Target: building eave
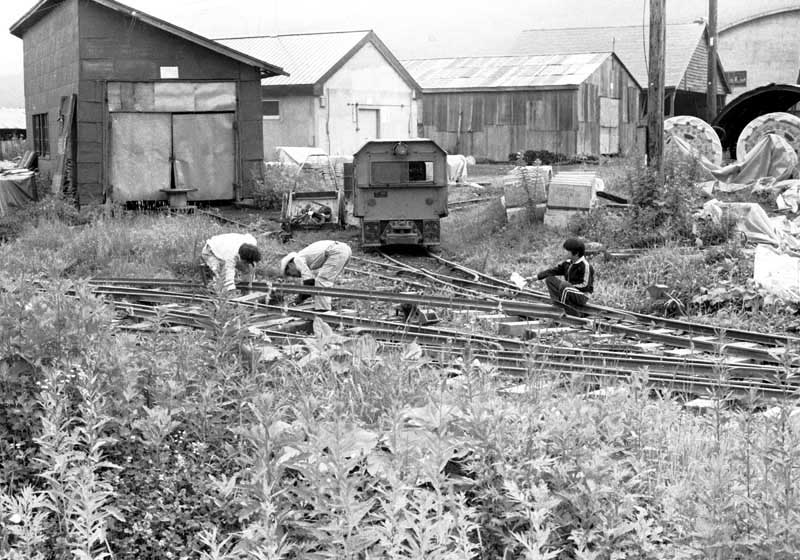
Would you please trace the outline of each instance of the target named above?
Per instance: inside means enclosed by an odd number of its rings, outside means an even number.
[[[191,42],[247,65],[259,68],[262,77],[266,77],[278,75],[288,75],[282,68],[252,57],[212,40],[145,13],[137,10],[113,0],[89,0],[99,5]],[[10,33],[22,39],[24,34],[44,16],[45,9],[56,5],[65,0],[41,0],[10,27]]]

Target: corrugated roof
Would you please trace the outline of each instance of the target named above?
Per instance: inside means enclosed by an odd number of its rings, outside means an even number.
[[[21,108],[0,108],[0,129],[17,129],[26,130],[26,117],[25,110]]]
[[[284,73],[283,69],[275,65],[204,37],[165,21],[154,17],[113,0],[91,0],[97,4],[123,14],[128,17],[139,20],[145,23],[240,62],[260,68],[262,76],[280,74]],[[41,0],[10,27],[10,32],[16,36],[22,38],[27,30],[34,25],[61,0]]]
[[[368,30],[356,31],[284,35],[217,39],[222,44],[258,58],[263,58],[273,61],[289,74],[289,76],[278,76],[262,79],[262,85],[305,85],[316,84],[329,70],[335,66],[354,48],[372,32]]]
[[[587,52],[614,52],[640,84],[646,88],[648,83],[647,60],[649,56],[649,26],[637,26],[564,28],[558,29],[532,29],[522,31],[514,43],[510,52],[516,54],[565,54]],[[703,38],[705,23],[691,23],[687,24],[666,24],[665,59],[665,86],[674,87],[679,85],[690,62],[692,55]]]
[[[580,85],[610,56],[610,52],[595,53],[469,57],[403,60],[402,62],[424,91],[444,89],[465,90],[463,89],[534,88],[572,87]]]

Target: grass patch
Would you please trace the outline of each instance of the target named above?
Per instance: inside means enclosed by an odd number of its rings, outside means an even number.
[[[432,364],[414,342],[387,351],[369,337],[344,338],[317,323],[314,337],[281,352],[239,328],[247,316],[220,299],[205,307],[216,327],[207,331],[132,333],[119,329],[112,311],[81,279],[93,275],[189,277],[203,240],[228,229],[204,216],[126,215],[79,224],[54,214],[28,224],[0,248],[0,554],[9,558],[205,558],[230,559],[261,558],[599,558],[795,558],[800,552],[796,523],[799,514],[800,430],[791,402],[746,402],[731,408],[723,391],[713,391],[710,411],[690,413],[673,394],[651,390],[645,371],[612,386],[593,378],[560,378],[532,363],[513,388],[489,363],[469,362],[468,374],[454,379]],[[627,261],[594,260],[598,275],[596,302],[642,310],[643,289],[650,283],[666,282],[687,299],[720,281],[741,282],[749,273],[735,243],[699,253],[679,235]],[[514,270],[529,276],[560,259],[562,235],[534,224],[494,230],[463,229],[464,236],[448,239],[443,250],[472,267],[505,278]],[[267,266],[287,251],[276,240],[260,238]],[[762,308],[746,310],[752,321],[774,327],[775,315]],[[734,322],[745,315],[733,302],[713,308]],[[719,380],[730,375],[720,362]]]

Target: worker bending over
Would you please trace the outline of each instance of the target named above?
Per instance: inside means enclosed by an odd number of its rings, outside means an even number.
[[[570,306],[582,306],[586,304],[589,294],[593,293],[594,281],[594,270],[591,264],[585,259],[585,245],[583,241],[577,238],[568,238],[563,245],[567,259],[554,267],[538,273],[535,279],[540,280],[544,279],[552,300]]]
[[[292,252],[283,257],[280,262],[280,271],[283,276],[300,277],[304,285],[311,286],[332,287],[336,278],[340,275],[350,258],[352,249],[345,243],[329,240],[322,240],[313,243],[298,252]],[[331,300],[330,296],[316,295],[314,299],[314,310],[319,311],[331,311]],[[306,300],[311,295],[301,294],[294,301],[295,305],[299,304]]]
[[[214,236],[207,240],[201,252],[202,259],[211,272],[212,280],[209,287],[216,290],[220,288],[220,281],[222,285],[222,290],[228,292],[236,289],[235,282],[236,270],[245,273],[250,273],[250,281],[252,282],[255,264],[261,260],[261,254],[257,246],[257,242],[254,236],[250,234],[228,233]]]

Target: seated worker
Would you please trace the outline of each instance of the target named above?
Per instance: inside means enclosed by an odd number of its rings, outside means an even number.
[[[336,278],[340,275],[350,258],[352,249],[345,243],[328,240],[322,240],[313,243],[298,252],[292,252],[283,257],[280,262],[280,273],[285,277],[289,276],[302,278],[302,284],[311,286],[332,287]],[[331,311],[331,300],[330,296],[315,295],[314,300],[314,311]],[[311,296],[306,294],[299,294],[293,304],[298,305]]]
[[[227,233],[214,236],[207,240],[201,252],[201,257],[206,266],[210,269],[212,278],[209,287],[215,290],[220,289],[220,281],[222,290],[228,292],[236,289],[235,282],[236,271],[251,274],[250,280],[252,281],[255,264],[261,260],[261,254],[257,246],[257,242],[254,236],[249,234]]]
[[[594,276],[594,270],[591,264],[585,259],[585,245],[582,240],[575,238],[569,238],[564,242],[563,247],[566,252],[567,259],[554,267],[538,273],[535,279],[540,280],[544,279],[552,300],[570,306],[584,306],[588,300],[588,295],[593,292]]]

